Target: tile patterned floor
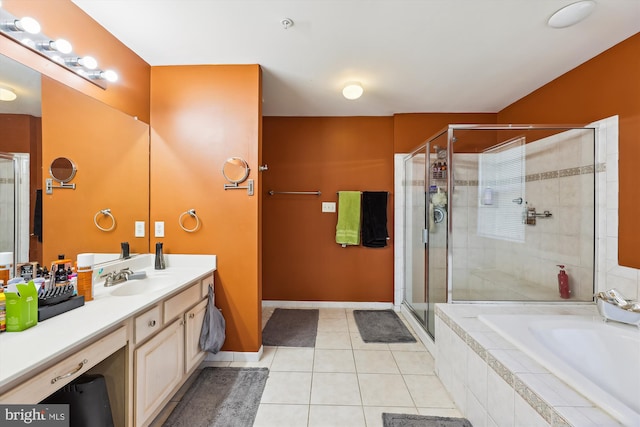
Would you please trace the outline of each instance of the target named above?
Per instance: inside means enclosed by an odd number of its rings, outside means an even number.
[[[351,309],[320,309],[316,348],[265,347],[262,359],[258,362],[207,362],[202,366],[268,367],[270,372],[254,425],[258,427],[382,427],[382,412],[389,412],[457,417],[461,416],[447,392],[434,372],[434,360],[419,340],[415,343],[389,344],[364,343],[360,337]],[[159,427],[177,404],[191,382],[187,382],[153,423],[151,427]],[[274,308],[263,308],[263,328],[273,312]]]

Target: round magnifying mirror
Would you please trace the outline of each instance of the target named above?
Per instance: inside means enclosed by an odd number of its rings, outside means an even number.
[[[50,167],[49,171],[51,176],[59,182],[66,183],[73,179],[76,173],[76,167],[74,163],[69,159],[65,157],[58,157],[52,161]]]
[[[222,171],[225,178],[230,182],[234,184],[238,184],[244,182],[247,178],[249,174],[250,170],[248,164],[244,159],[237,157],[233,157],[228,159],[227,159],[223,166]]]

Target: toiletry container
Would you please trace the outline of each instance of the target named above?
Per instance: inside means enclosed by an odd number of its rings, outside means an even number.
[[[6,297],[4,293],[4,289],[1,285],[0,288],[0,332],[5,332],[6,330]]]
[[[156,270],[160,270],[165,269],[165,262],[163,252],[163,243],[159,242],[157,243],[156,243],[155,264],[155,268]]]
[[[11,277],[11,272],[13,261],[13,252],[0,252],[0,281],[1,279],[6,285]]]
[[[560,269],[558,276],[558,282],[559,290],[561,298],[565,299],[569,299],[570,295],[569,278],[564,269],[564,265],[557,265]]]
[[[85,302],[93,300],[93,265],[94,259],[93,254],[86,253],[84,254],[78,254],[77,259],[77,294],[84,296]]]

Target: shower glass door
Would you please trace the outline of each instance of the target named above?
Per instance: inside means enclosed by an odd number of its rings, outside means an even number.
[[[434,137],[422,147],[413,152],[405,161],[404,175],[405,195],[405,272],[404,301],[406,305],[431,337],[435,337],[435,303],[447,303],[447,252],[449,217],[448,208],[449,203],[448,190],[447,144],[448,132],[443,132]]]
[[[404,174],[405,196],[405,230],[404,301],[420,323],[426,326],[427,318],[427,286],[426,277],[427,255],[425,242],[426,232],[427,199],[426,166],[428,162],[428,149],[424,146],[405,160]]]

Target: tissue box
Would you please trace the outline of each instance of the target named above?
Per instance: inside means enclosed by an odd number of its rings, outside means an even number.
[[[6,300],[6,332],[17,332],[22,331],[36,325],[38,321],[38,296],[36,288],[32,280],[27,284],[16,284],[17,292],[5,292]]]

